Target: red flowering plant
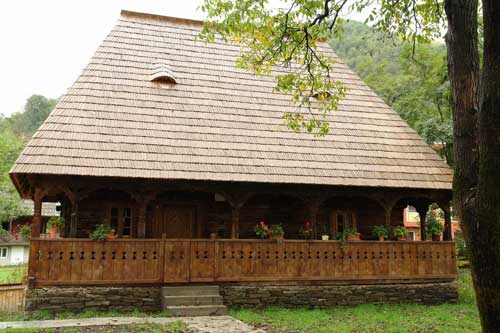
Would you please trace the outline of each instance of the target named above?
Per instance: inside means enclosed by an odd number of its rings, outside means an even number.
[[[264,221],[260,221],[255,227],[255,232],[258,237],[263,238],[268,238],[269,236],[269,227]]]
[[[284,235],[284,231],[282,226],[280,224],[278,225],[268,225],[263,221],[262,221],[256,225],[255,230],[256,235],[261,238],[267,238],[273,240],[279,241],[283,239]]]
[[[312,223],[308,221],[306,221],[302,227],[301,227],[299,232],[304,239],[312,239],[314,235]]]

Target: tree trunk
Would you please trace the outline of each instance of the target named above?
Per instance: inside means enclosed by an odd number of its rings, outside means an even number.
[[[454,177],[454,200],[466,241],[471,253],[472,274],[482,326],[484,332],[497,332],[500,325],[500,154],[500,50],[498,38],[500,31],[500,5],[497,1],[489,0],[483,1],[484,30],[484,67],[479,91],[479,61],[477,25],[478,19],[478,1],[456,0],[445,0],[445,8],[448,20],[448,32],[447,37],[449,74],[452,90],[453,103],[455,172]],[[479,103],[479,92],[482,97]]]
[[[500,328],[500,39],[500,4],[498,0],[483,0],[484,37],[483,66],[481,78],[480,104],[478,122],[479,166],[479,174],[476,198],[477,206],[477,221],[476,228],[471,236],[472,240],[472,248],[473,276],[482,326],[484,332],[498,332]]]

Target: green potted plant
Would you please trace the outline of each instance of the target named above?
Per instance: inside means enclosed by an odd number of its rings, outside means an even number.
[[[360,235],[360,234],[355,228],[351,228],[349,227],[345,229],[346,239],[350,241],[357,241],[361,240]]]
[[[89,234],[89,238],[91,239],[98,240],[106,240],[115,238],[115,234],[114,236],[115,231],[108,225],[104,224],[101,224],[97,225],[95,230]]]
[[[276,224],[278,225],[271,225],[269,228],[269,238],[270,240],[274,240],[278,242],[282,241],[284,238],[284,230],[281,224]]]
[[[443,226],[439,221],[435,220],[430,220],[432,221],[426,221],[426,233],[431,236],[433,241],[440,241],[440,237],[443,230]]]
[[[60,216],[53,216],[48,220],[47,225],[47,230],[48,228],[50,234],[50,238],[56,238],[57,236],[64,227],[64,218]]]
[[[378,237],[379,241],[384,241],[384,239],[388,237],[388,232],[387,228],[383,225],[377,225],[379,226],[374,226],[372,232],[373,236]]]
[[[398,226],[394,228],[393,233],[396,236],[397,240],[405,240],[409,233],[408,229],[403,226]]]

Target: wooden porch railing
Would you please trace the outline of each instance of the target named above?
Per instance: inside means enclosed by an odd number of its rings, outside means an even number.
[[[382,242],[360,241],[348,242],[343,249],[339,241],[305,241],[287,240],[281,243],[263,240],[208,240],[188,239],[184,240],[140,239],[100,241],[81,239],[61,239],[55,240],[35,239],[31,241],[29,268],[29,274],[37,286],[54,285],[138,284],[204,282],[254,281],[349,280],[393,280],[416,279],[452,279],[456,277],[455,247],[453,242]]]

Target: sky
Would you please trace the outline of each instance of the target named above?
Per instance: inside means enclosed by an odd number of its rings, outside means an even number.
[[[1,0],[0,6],[0,114],[7,116],[22,110],[26,99],[33,94],[40,94],[50,98],[57,98],[63,95],[78,77],[98,47],[115,24],[122,9],[178,17],[203,20],[204,14],[198,8],[204,0]],[[280,2],[276,0],[271,0],[271,4],[277,6]],[[347,14],[350,18],[361,19],[352,14]]]
[[[22,109],[27,98],[34,94],[39,94],[52,98],[57,98],[64,94],[77,78],[92,56],[118,19],[121,9],[194,19],[203,19],[203,13],[196,8],[202,4],[202,0],[35,0],[9,0],[0,2],[0,114],[7,116]]]

